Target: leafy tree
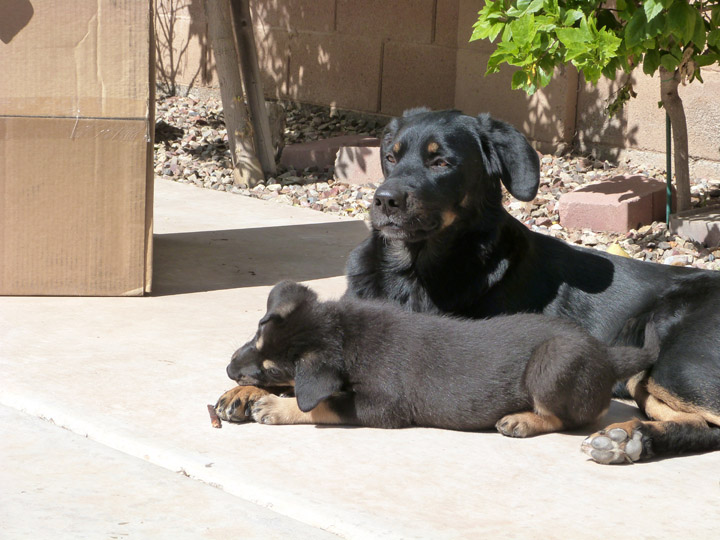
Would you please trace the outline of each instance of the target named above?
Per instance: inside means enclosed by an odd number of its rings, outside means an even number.
[[[678,85],[697,80],[702,82],[701,67],[720,63],[720,0],[487,0],[473,28],[471,40],[488,39],[492,42],[499,38],[496,48],[488,60],[487,73],[497,72],[503,63],[519,67],[512,77],[512,89],[524,89],[529,95],[550,82],[556,66],[569,62],[582,72],[587,81],[596,84],[601,76],[614,80],[617,74],[625,72],[626,78],[608,109],[609,114],[615,114],[635,94],[629,74],[640,66],[645,74],[652,75],[658,72],[660,76],[661,106],[665,108],[671,120],[674,145],[678,211],[690,208],[690,187],[686,120],[682,102],[678,93]]]

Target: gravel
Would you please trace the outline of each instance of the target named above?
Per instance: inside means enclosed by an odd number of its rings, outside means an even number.
[[[367,219],[376,185],[347,185],[334,181],[332,168],[296,170],[279,168],[275,176],[251,189],[233,185],[232,165],[220,100],[212,98],[188,97],[159,97],[156,107],[155,175],[159,177],[203,187],[320,211]],[[532,230],[553,236],[575,244],[601,250],[622,248],[625,253],[633,258],[668,264],[720,270],[720,247],[708,249],[670,233],[664,223],[658,222],[622,234],[565,228],[559,224],[558,200],[561,195],[580,186],[622,174],[633,174],[662,179],[666,176],[663,170],[628,161],[615,164],[580,155],[544,155],[541,159],[541,182],[537,197],[531,202],[519,202],[506,194],[504,202],[509,212]],[[285,104],[286,120],[282,144],[290,144],[353,133],[379,136],[387,119],[333,110],[316,106]],[[691,187],[693,207],[720,204],[720,179],[695,178]]]

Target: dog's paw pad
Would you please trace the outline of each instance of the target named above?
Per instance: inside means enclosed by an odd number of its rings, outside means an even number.
[[[267,394],[265,390],[253,387],[236,387],[222,395],[218,400],[215,406],[216,413],[220,419],[231,422],[246,422],[252,420],[251,413],[251,409],[256,400]]]
[[[517,415],[508,415],[497,422],[495,426],[498,432],[508,437],[523,438],[528,436],[532,433],[529,424],[516,416]]]
[[[259,399],[251,406],[251,416],[257,423],[266,424],[277,424],[281,422],[277,404],[277,397],[270,395]]]
[[[606,430],[602,430],[588,437],[582,444],[582,451],[595,461],[602,464],[609,464],[632,463],[637,461],[642,457],[644,446],[644,436],[641,430],[636,427],[629,432],[622,428],[613,428]]]

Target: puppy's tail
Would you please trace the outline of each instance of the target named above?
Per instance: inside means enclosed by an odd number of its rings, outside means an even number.
[[[646,326],[643,347],[616,346],[609,349],[609,356],[614,368],[617,380],[624,380],[634,375],[651,367],[657,359],[660,351],[660,339],[655,324],[650,320]]]

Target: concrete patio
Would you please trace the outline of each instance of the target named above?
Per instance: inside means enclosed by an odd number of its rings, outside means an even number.
[[[306,282],[326,297],[338,297],[344,289],[343,269],[348,252],[367,234],[363,222],[158,180],[155,193],[154,293],[146,298],[0,297],[0,535],[3,539],[208,538],[443,538],[712,538],[720,528],[720,452],[624,466],[601,466],[587,460],[579,449],[583,437],[594,429],[513,441],[494,432],[466,433],[422,428],[391,431],[360,428],[224,424],[222,429],[211,428],[206,406],[232,386],[224,371],[231,353],[253,333],[272,284],[286,278]],[[630,418],[638,409],[616,401],[602,423]]]

